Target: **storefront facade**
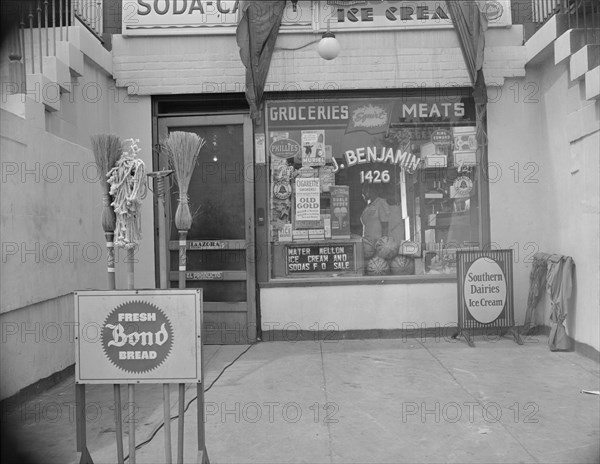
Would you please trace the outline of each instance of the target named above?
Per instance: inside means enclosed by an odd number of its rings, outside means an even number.
[[[335,2],[288,2],[270,66],[260,120],[251,121],[243,93],[247,84],[234,33],[240,15],[238,2],[197,3],[171,2],[157,9],[153,2],[124,2],[123,34],[112,37],[115,80],[140,104],[127,108],[133,129],[142,129],[156,147],[169,130],[188,128],[206,139],[190,194],[197,221],[191,233],[188,285],[205,288],[208,341],[215,343],[239,343],[256,339],[295,339],[305,332],[340,331],[379,332],[455,326],[457,321],[455,259],[457,249],[518,248],[515,270],[517,321],[523,320],[532,247],[529,241],[511,238],[514,231],[503,227],[505,212],[494,218],[494,209],[506,211],[502,198],[515,192],[508,147],[515,140],[534,146],[526,127],[510,121],[510,104],[524,104],[531,87],[522,81],[527,59],[521,25],[512,25],[510,2],[480,2],[489,19],[484,70],[488,92],[488,125],[478,124],[469,74],[444,2],[364,2],[358,6]],[[329,24],[343,48],[336,60],[326,61],[317,55],[316,44]],[[149,286],[155,283],[155,244],[145,244],[141,254]],[[495,137],[477,145],[476,129],[494,133],[508,125],[511,137]],[[538,177],[527,162],[535,156],[531,149],[519,168],[520,179]],[[536,213],[530,201],[515,206],[518,217]],[[166,166],[156,149],[146,160],[155,167]],[[175,233],[171,237],[171,272],[175,272]]]
[[[457,280],[453,265],[457,249],[511,249],[513,254],[514,312],[517,325],[524,324],[533,258],[536,252],[567,254],[576,262],[576,301],[564,324],[576,347],[598,356],[599,136],[597,69],[586,72],[567,16],[555,15],[528,40],[518,16],[531,18],[531,1],[478,1],[488,20],[483,68],[487,90],[487,122],[480,125],[474,107],[476,98],[458,38],[442,1],[287,2],[268,73],[259,119],[253,121],[245,95],[246,75],[236,38],[241,4],[235,1],[105,0],[103,44],[81,17],[57,38],[56,52],[27,28],[22,60],[14,60],[16,41],[3,44],[1,113],[3,124],[2,292],[3,365],[9,366],[0,386],[2,399],[72,365],[72,294],[74,290],[105,287],[106,265],[97,179],[93,178],[90,134],[109,133],[136,139],[148,171],[168,167],[159,144],[171,130],[189,130],[206,139],[189,191],[194,222],[189,234],[187,286],[205,289],[205,338],[208,343],[244,343],[256,340],[293,340],[353,336],[450,336],[457,323]],[[155,288],[158,284],[158,214],[155,195],[143,199],[142,239],[135,255],[135,288]],[[327,62],[318,55],[317,44],[329,25],[342,47],[338,57]],[[166,238],[171,287],[177,284],[177,233],[171,228]],[[550,303],[541,298],[533,323],[549,327]],[[127,287],[124,253],[116,255],[117,288]],[[173,183],[166,218],[171,221],[178,191]],[[28,75],[15,78],[16,66]]]

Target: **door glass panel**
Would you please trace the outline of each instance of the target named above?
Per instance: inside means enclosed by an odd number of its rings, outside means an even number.
[[[170,127],[170,132],[177,131],[193,132],[203,138],[206,142],[199,155],[197,164],[192,176],[188,190],[190,209],[193,216],[193,224],[188,233],[188,240],[245,239],[244,167],[243,125],[224,125],[222,126],[202,126]],[[176,184],[172,190],[171,201],[173,216],[177,208],[178,190]],[[173,224],[171,231],[171,240],[178,240],[178,233]]]
[[[219,244],[229,240],[246,240],[245,222],[244,167],[243,125],[230,125],[169,127],[169,132],[180,131],[195,133],[204,139],[205,143],[199,154],[197,163],[190,181],[188,192],[190,210],[193,217],[192,226],[187,235],[187,241],[208,241]],[[234,249],[187,249],[187,272],[246,271],[246,249],[237,242]],[[203,288],[203,300],[209,302],[241,302],[247,299],[247,285],[245,280],[236,281],[222,280],[199,281],[187,280],[186,288]],[[179,196],[178,187],[174,184],[171,193],[171,217],[174,218]],[[178,271],[178,251],[172,250],[170,256],[171,271]],[[173,241],[178,241],[178,233],[173,220],[169,238]],[[171,287],[178,287],[178,281],[171,281]]]

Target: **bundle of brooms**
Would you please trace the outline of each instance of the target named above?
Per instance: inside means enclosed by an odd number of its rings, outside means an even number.
[[[185,288],[186,252],[186,241],[187,231],[192,227],[192,216],[189,207],[187,194],[189,185],[197,160],[198,155],[205,143],[204,139],[194,133],[186,132],[176,131],[169,134],[169,136],[162,142],[162,146],[168,157],[171,167],[174,171],[175,177],[179,190],[179,195],[178,204],[175,216],[175,225],[179,232],[179,288]]]
[[[115,213],[111,205],[112,200],[109,193],[109,187],[107,174],[116,164],[122,152],[122,145],[119,137],[111,134],[99,134],[90,136],[93,154],[98,172],[103,198],[103,207],[101,219],[102,225],[105,235],[107,247],[107,265],[109,289],[115,289],[114,247],[114,233],[116,222],[116,218]]]

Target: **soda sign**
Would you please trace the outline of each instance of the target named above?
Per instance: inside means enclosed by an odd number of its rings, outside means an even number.
[[[202,324],[201,289],[183,290],[145,290],[83,291],[75,292],[76,352],[76,382],[81,383],[180,383],[201,381],[201,330]]]

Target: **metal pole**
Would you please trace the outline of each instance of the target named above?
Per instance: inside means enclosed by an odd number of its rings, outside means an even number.
[[[52,0],[52,17],[53,37],[53,55],[56,56],[56,42],[57,38],[56,29],[56,9],[55,0]]]
[[[37,24],[38,30],[39,46],[40,72],[43,73],[43,59],[42,38],[42,28],[41,26],[42,14],[41,4],[39,0],[38,0],[37,5]]]
[[[46,56],[49,56],[49,39],[48,18],[48,0],[44,0],[44,24],[46,43]]]
[[[19,85],[21,86],[21,92],[26,94],[26,67],[25,44],[25,27],[24,12],[22,6],[20,6],[20,10],[21,18],[19,25],[19,52],[22,57],[21,68],[21,72]]]
[[[59,4],[59,22],[60,36],[60,40],[63,41],[63,1],[65,0],[58,0]]]
[[[32,70],[32,74],[35,74],[35,60],[34,47],[33,26],[33,16],[32,7],[30,4],[29,9],[29,24],[30,34],[31,58]]]

